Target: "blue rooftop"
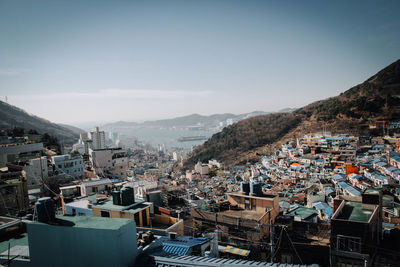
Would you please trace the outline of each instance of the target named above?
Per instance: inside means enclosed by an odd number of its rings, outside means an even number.
[[[187,255],[190,253],[190,249],[197,246],[201,245],[210,241],[210,238],[195,238],[188,236],[179,236],[175,238],[177,239],[171,239],[168,237],[162,236],[161,240],[163,244],[163,250],[171,254],[180,255]]]
[[[345,178],[343,174],[337,174],[333,176],[332,179],[337,180],[335,181],[341,180]]]
[[[327,203],[323,202],[317,202],[312,204],[313,208],[314,208],[318,210],[323,210],[330,219],[333,214],[333,210],[332,207],[330,207]]]
[[[346,191],[350,194],[354,196],[361,196],[361,192],[347,183],[345,182],[338,182],[339,187],[343,188],[342,189]]]
[[[332,193],[335,193],[336,192],[335,189],[334,189],[331,187],[326,187],[325,190],[325,194],[328,195]]]

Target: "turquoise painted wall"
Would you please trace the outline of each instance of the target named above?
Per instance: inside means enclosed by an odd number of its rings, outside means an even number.
[[[95,229],[95,221],[91,227],[80,227],[56,226],[39,223],[28,224],[29,245],[30,249],[31,266],[71,266],[75,267],[82,266],[132,266],[137,256],[137,249],[136,226],[134,220],[122,219],[115,219],[90,217],[90,219],[103,219],[110,220],[110,224],[113,224],[113,220],[126,220],[130,222],[123,225],[117,229]]]

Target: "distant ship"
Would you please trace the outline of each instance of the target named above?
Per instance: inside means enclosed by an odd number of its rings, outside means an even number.
[[[196,141],[203,140],[207,140],[207,137],[205,136],[189,136],[185,137],[181,137],[176,140],[180,142]]]

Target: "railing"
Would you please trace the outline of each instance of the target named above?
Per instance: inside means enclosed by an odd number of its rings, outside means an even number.
[[[249,228],[254,228],[258,226],[258,220],[253,219],[249,219],[231,216],[227,215],[228,214],[210,212],[206,211],[202,211],[198,209],[192,209],[192,214],[193,218],[205,221],[218,223],[230,225],[234,225]]]

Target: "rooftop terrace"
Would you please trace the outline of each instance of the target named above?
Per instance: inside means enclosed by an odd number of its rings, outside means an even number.
[[[71,227],[91,229],[115,230],[117,230],[133,221],[129,219],[109,218],[98,217],[82,216],[56,216],[57,222],[55,223],[59,223],[59,227]],[[37,224],[42,225],[45,223],[34,221],[30,223],[34,225]],[[53,225],[51,226],[57,227],[57,225]]]
[[[365,209],[362,208],[362,203],[360,202],[353,202],[349,201],[347,202],[346,202],[339,214],[335,219],[353,221],[361,222],[366,223],[369,221],[372,216],[373,212],[373,210],[369,210]]]
[[[136,206],[144,202],[143,200],[139,200],[135,199],[135,201],[133,204],[125,206],[121,205],[114,205],[112,200],[108,200],[94,204],[93,203],[93,208],[99,208],[103,209],[119,211],[128,210],[135,208],[136,208]]]

